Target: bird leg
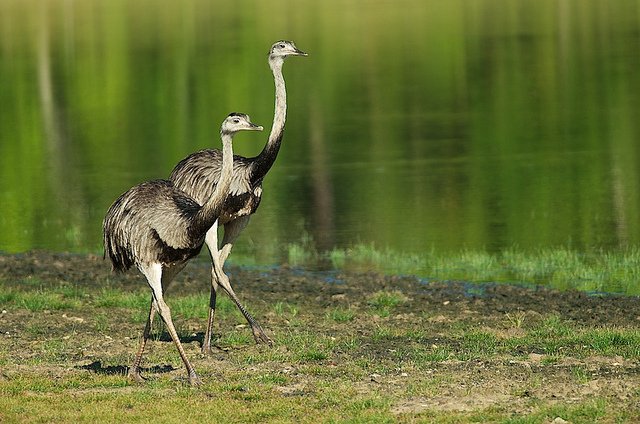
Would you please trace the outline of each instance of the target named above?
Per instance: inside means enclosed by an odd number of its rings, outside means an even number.
[[[211,353],[210,342],[215,311],[216,293],[219,286],[221,285],[239,309],[251,327],[256,343],[265,343],[272,347],[273,341],[266,335],[264,331],[252,316],[243,306],[231,286],[228,278],[223,271],[222,267],[231,250],[233,243],[240,233],[246,226],[249,221],[249,216],[245,216],[237,219],[225,225],[223,244],[221,251],[217,251],[217,221],[209,230],[206,235],[205,241],[209,250],[212,262],[210,308],[207,328],[203,342],[202,353]]]
[[[170,310],[163,298],[162,289],[162,266],[158,263],[154,263],[142,270],[145,275],[152,290],[154,304],[166,327],[176,347],[187,370],[190,384],[193,386],[200,385],[201,382],[194,369],[188,359],[180,341],[172,321]]]
[[[179,339],[172,320],[169,308],[162,298],[161,296],[157,301],[159,308],[159,313],[170,334],[173,341],[187,369],[189,381],[192,386],[196,386],[201,384],[201,381],[197,375],[194,368],[190,363],[183,348]]]
[[[252,332],[256,343],[258,344],[262,342],[268,344],[269,346],[273,346],[273,341],[269,338],[261,327],[248,311],[243,306],[233,290],[231,286],[228,278],[221,270],[215,269],[214,272],[216,272],[218,281],[220,285],[227,293],[239,309],[251,327]]]
[[[214,271],[212,267],[211,287],[208,318],[206,331],[204,336],[201,350],[203,354],[212,354],[211,346],[211,342],[213,327],[216,306],[217,288],[218,286]]]
[[[142,357],[147,341],[149,338],[151,330],[153,320],[155,316],[156,310],[154,306],[153,295],[150,304],[150,309],[148,317],[143,333],[143,337],[135,357],[134,363],[133,363],[128,372],[128,377],[132,380],[139,383],[144,382],[145,379],[141,376],[140,372],[140,368]]]
[[[207,326],[202,345],[201,350],[203,354],[211,354],[211,339],[213,331],[213,325],[215,314],[217,293],[218,285],[217,280],[213,266],[212,265],[211,276],[211,285],[208,320],[207,321]],[[205,242],[208,248],[213,265],[214,258],[218,258],[217,236],[218,220],[213,225],[207,232],[205,238]]]

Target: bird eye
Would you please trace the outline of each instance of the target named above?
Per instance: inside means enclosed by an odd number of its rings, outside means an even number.
[[[237,119],[233,119],[233,122],[237,124],[240,122],[239,119],[235,118]]]
[[[280,43],[279,48],[284,49],[286,47],[285,44],[281,44]]]

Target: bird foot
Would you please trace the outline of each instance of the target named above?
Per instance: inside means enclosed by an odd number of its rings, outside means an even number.
[[[273,347],[274,342],[273,341],[273,340],[268,337],[260,327],[256,327],[258,328],[252,328],[252,330],[256,344],[262,344],[260,343],[266,344],[270,347]]]
[[[191,386],[195,387],[200,386],[202,385],[202,381],[200,379],[195,373],[189,375],[189,382]]]
[[[133,368],[129,370],[128,374],[128,378],[132,381],[136,383],[144,383],[146,380],[140,373],[139,369],[133,369]]]
[[[221,354],[227,353],[230,349],[227,347],[222,347],[218,345],[214,345],[213,347],[209,346],[210,347],[202,347],[201,352],[202,356],[213,356],[217,354]]]

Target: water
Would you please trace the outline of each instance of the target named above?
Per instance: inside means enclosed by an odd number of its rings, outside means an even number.
[[[614,249],[638,244],[640,237],[640,95],[640,1],[553,0],[403,1],[397,2],[283,1],[234,3],[198,0],[180,2],[107,0],[3,1],[0,7],[0,251],[17,252],[35,249],[101,253],[101,221],[112,200],[131,186],[145,180],[168,176],[175,162],[196,149],[220,145],[218,133],[221,121],[231,110],[249,113],[253,121],[269,128],[273,114],[273,82],[265,58],[270,44],[280,38],[293,39],[310,57],[288,59],[284,69],[289,103],[287,128],[280,156],[265,182],[263,203],[234,249],[235,258],[264,264],[282,261],[287,243],[309,241],[320,250],[363,243],[407,253],[436,250],[572,247],[579,250]],[[235,141],[236,154],[255,155],[266,140],[266,134],[241,134]]]

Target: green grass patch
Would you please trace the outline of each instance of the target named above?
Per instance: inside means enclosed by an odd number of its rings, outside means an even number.
[[[567,248],[550,248],[525,251],[513,248],[493,253],[484,251],[466,250],[455,252],[442,252],[434,249],[417,254],[398,252],[388,249],[381,249],[371,244],[358,244],[351,247],[322,252],[315,251],[313,245],[305,235],[301,242],[288,245],[290,264],[298,266],[313,266],[319,262],[330,262],[334,268],[358,271],[375,271],[395,275],[412,275],[439,280],[461,280],[475,282],[503,282],[537,284],[544,285],[558,289],[574,289],[592,292],[622,293],[629,295],[640,295],[640,248],[636,247],[613,251],[602,251],[580,252]]]
[[[292,318],[298,315],[298,310],[297,306],[284,302],[277,302],[273,307],[276,314],[281,317],[287,317]]]
[[[40,290],[29,292],[16,291],[5,297],[7,301],[3,303],[3,307],[7,307],[12,306],[17,308],[35,312],[39,312],[47,310],[65,310],[72,309],[79,306],[79,301],[72,298],[66,298],[62,293]]]
[[[430,363],[451,360],[467,361],[472,360],[486,360],[497,356],[513,359],[521,359],[521,354],[527,357],[529,353],[543,354],[542,361],[546,364],[555,364],[564,357],[585,358],[592,356],[619,356],[632,360],[640,359],[640,330],[626,328],[622,329],[586,328],[552,315],[531,328],[522,335],[509,336],[499,336],[492,332],[476,330],[472,327],[462,327],[455,330],[445,339],[431,344],[423,331],[407,328],[378,325],[368,335],[369,344],[379,347],[380,357],[393,359],[418,368],[430,367]],[[357,351],[359,346],[357,344],[352,347]]]
[[[330,320],[340,323],[348,322],[353,321],[356,315],[354,311],[350,308],[338,307],[330,310],[326,312],[325,317]]]
[[[229,331],[222,335],[222,336],[218,341],[219,345],[233,347],[243,346],[253,342],[253,338],[249,332],[245,331],[240,331],[237,330],[233,331]]]
[[[12,284],[7,284],[0,287],[0,308],[14,308],[23,309],[34,312],[39,312],[47,310],[67,310],[79,307],[88,295],[84,290],[76,285],[66,283],[58,285],[54,287],[45,288],[42,282],[35,280],[27,280]]]
[[[595,352],[604,355],[612,355],[616,354],[628,358],[636,358],[640,357],[640,330],[631,331],[625,330],[603,328],[585,331],[579,338],[578,343],[582,343]]]
[[[500,350],[506,350],[505,342],[499,342],[496,336],[492,334],[483,332],[470,332],[463,335],[461,341],[461,359],[465,360],[469,359],[484,358],[494,355]]]
[[[109,308],[127,308],[144,309],[148,310],[151,300],[151,293],[148,289],[144,290],[139,290],[132,292],[125,291],[114,288],[103,288],[100,292],[96,293],[93,298],[93,302],[96,307]]]
[[[385,317],[389,316],[392,310],[398,305],[407,301],[408,300],[406,296],[400,292],[396,291],[388,292],[390,291],[380,291],[375,293],[368,299],[368,303],[375,313],[380,316]]]

